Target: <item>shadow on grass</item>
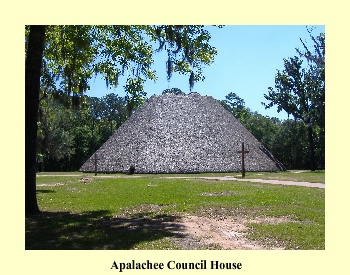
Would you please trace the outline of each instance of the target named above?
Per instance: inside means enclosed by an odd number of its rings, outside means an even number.
[[[38,215],[26,217],[26,222],[25,249],[30,250],[48,250],[52,249],[59,250],[98,250],[109,249],[124,250],[131,249],[136,245],[142,242],[148,242],[153,241],[167,237],[173,237],[180,238],[183,236],[180,232],[184,230],[179,224],[174,222],[178,217],[174,216],[162,215],[156,216],[152,218],[144,216],[150,213],[133,217],[115,217],[111,217],[109,211],[92,211],[94,212],[79,214],[74,214],[66,212],[43,212]]]

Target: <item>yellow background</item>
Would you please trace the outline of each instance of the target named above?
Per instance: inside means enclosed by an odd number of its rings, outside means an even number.
[[[234,272],[241,274],[346,274],[349,260],[347,230],[349,214],[349,177],[350,170],[348,157],[349,93],[349,31],[348,26],[349,10],[344,1],[292,1],[224,1],[147,1],[143,0],[133,1],[65,1],[6,1],[2,3],[1,36],[1,86],[1,169],[1,258],[0,269],[2,274],[57,274],[112,274],[119,271],[110,269],[114,261],[118,262],[139,261],[166,262],[173,260],[180,262],[194,262],[206,259],[208,265],[211,260],[218,260],[222,262],[241,262],[243,266],[242,270],[230,271],[215,271],[215,274],[226,274]],[[277,24],[326,25],[326,91],[326,167],[326,249],[322,251],[25,251],[24,246],[25,237],[24,218],[24,31],[24,25],[29,24],[165,24],[163,23],[206,24]],[[165,269],[160,271],[126,270],[121,274],[164,274],[168,272],[185,274],[214,273],[209,269],[205,270],[173,271]]]

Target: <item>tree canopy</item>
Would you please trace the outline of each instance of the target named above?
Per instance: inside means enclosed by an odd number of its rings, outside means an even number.
[[[245,126],[248,131],[254,135],[256,139],[264,145],[271,153],[275,157],[288,169],[310,169],[310,155],[308,152],[309,143],[307,127],[302,120],[286,119],[288,120],[281,120],[275,117],[264,116],[247,108],[243,99],[236,94],[231,92],[225,97],[226,99],[219,102],[230,112]],[[322,136],[322,132],[317,127],[314,132],[314,137],[315,141],[314,145],[315,153],[315,162],[323,166],[325,160],[324,149],[324,140]]]
[[[241,98],[235,93],[232,92],[225,96],[225,100],[221,100],[220,102],[223,106],[226,109],[232,113],[235,117],[241,121],[244,121],[249,115],[250,110],[249,109],[245,107],[245,103],[244,99]]]
[[[319,36],[314,37],[309,29],[307,29],[314,44],[313,51],[308,48],[305,43],[301,40],[304,50],[296,49],[300,57],[296,56],[284,59],[284,68],[282,71],[278,70],[275,79],[275,88],[269,87],[268,93],[263,96],[270,102],[267,104],[263,103],[266,109],[276,105],[279,111],[284,110],[289,114],[293,115],[294,119],[303,121],[308,129],[311,170],[315,170],[314,157],[314,128],[318,128],[324,138],[325,114],[325,36],[323,32]],[[303,57],[307,62],[307,66],[303,66]]]
[[[211,37],[205,26],[183,25],[130,25],[126,26],[118,25],[54,25],[50,26],[25,26],[25,32],[26,78],[25,82],[26,120],[26,214],[39,212],[36,200],[35,174],[36,162],[36,149],[38,124],[39,96],[41,100],[50,95],[50,99],[55,99],[66,105],[71,104],[76,110],[84,99],[83,95],[89,88],[89,80],[100,73],[108,86],[118,86],[120,76],[125,76],[127,80],[124,88],[126,92],[127,110],[128,115],[144,101],[145,97],[143,85],[146,80],[157,81],[156,73],[152,68],[154,61],[153,56],[157,51],[166,50],[169,56],[165,66],[169,80],[173,72],[188,75],[190,90],[195,82],[204,80],[203,67],[212,63],[217,52],[209,43]],[[64,131],[50,138],[68,137]]]
[[[185,95],[185,93],[180,90],[182,89],[176,88],[169,88],[171,89],[167,89],[163,90],[162,94],[173,93],[171,94],[180,95]]]
[[[210,33],[204,26],[190,25],[174,26],[170,25],[154,26],[149,25],[127,26],[94,26],[56,25],[46,27],[45,38],[45,47],[43,57],[42,85],[46,91],[61,90],[78,96],[89,89],[88,80],[97,74],[101,74],[105,81],[107,86],[117,86],[122,75],[127,78],[125,89],[130,94],[143,91],[143,84],[145,80],[157,80],[156,72],[152,68],[154,61],[153,57],[156,52],[163,50],[167,51],[168,59],[166,63],[166,69],[169,80],[174,71],[188,76],[191,88],[195,82],[204,80],[203,65],[211,65],[217,52],[215,48],[209,44],[210,38]],[[26,26],[26,34],[29,35],[29,26]]]
[[[307,29],[314,44],[313,51],[308,48],[305,43],[301,40],[304,50],[296,49],[300,55],[284,59],[284,68],[282,71],[278,70],[275,79],[275,88],[269,87],[268,92],[264,96],[270,103],[262,103],[267,109],[277,104],[278,112],[284,110],[298,120],[303,120],[306,124],[313,123],[324,128],[325,106],[325,34],[322,33],[316,37],[312,35],[311,30]],[[303,57],[308,62],[306,67],[303,63]]]

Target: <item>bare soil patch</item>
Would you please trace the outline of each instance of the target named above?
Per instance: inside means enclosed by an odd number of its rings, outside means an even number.
[[[59,186],[66,185],[66,183],[53,183],[49,184],[37,184],[37,186],[51,186],[49,187]]]
[[[247,234],[248,228],[246,223],[262,223],[260,222],[269,223],[289,222],[289,220],[285,218],[264,217],[260,217],[253,220],[247,220],[246,218],[236,217],[237,218],[229,217],[213,218],[188,215],[182,218],[179,222],[183,230],[182,233],[184,238],[177,243],[182,249],[213,249],[236,250],[280,250],[285,248],[283,247],[266,247],[248,239]]]
[[[241,195],[237,192],[230,191],[227,191],[223,192],[214,192],[202,193],[201,196],[228,196]]]
[[[36,186],[41,187],[45,186],[48,187],[53,187],[58,186],[67,185],[67,181],[66,183],[58,182],[56,183],[41,184],[37,184]],[[86,184],[92,182],[93,179],[91,177],[89,178],[85,177],[81,177],[78,181],[79,183]]]
[[[167,205],[144,204],[137,207],[127,210],[121,215],[114,218],[122,219],[127,219],[129,222],[124,225],[126,227],[134,225],[149,227],[146,221],[151,222],[153,227],[157,227],[158,223],[162,228],[162,230],[170,231],[171,240],[179,249],[188,250],[277,250],[286,249],[282,246],[268,247],[248,239],[247,236],[249,230],[248,223],[275,223],[294,222],[290,218],[284,217],[280,218],[274,217],[257,217],[252,219],[245,216],[239,216],[227,215],[223,209],[219,215],[211,212],[216,210],[214,209],[203,212],[201,215],[178,213],[174,214],[170,220],[164,218],[161,213],[163,208],[168,207]],[[205,193],[204,195],[217,195],[219,196],[228,194],[214,193]],[[151,219],[149,215],[155,216]],[[132,219],[133,223],[130,223],[130,219]]]

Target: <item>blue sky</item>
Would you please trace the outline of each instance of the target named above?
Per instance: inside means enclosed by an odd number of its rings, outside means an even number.
[[[208,27],[211,37],[210,44],[216,48],[218,52],[213,65],[204,67],[203,73],[206,81],[195,83],[193,91],[203,95],[210,95],[216,99],[223,100],[228,93],[233,92],[244,99],[246,107],[265,116],[287,119],[287,114],[282,110],[279,114],[276,107],[266,110],[260,102],[267,102],[263,96],[268,92],[268,87],[274,87],[276,69],[283,70],[283,59],[297,55],[295,48],[303,49],[299,38],[303,39],[310,48],[313,44],[304,25],[264,26],[253,26],[229,25],[222,28]],[[173,73],[170,83],[167,80],[165,63],[167,59],[165,51],[154,55],[155,64],[153,68],[157,71],[158,82],[149,81],[145,82],[145,90],[148,98],[154,94],[161,94],[164,89],[171,88],[180,88],[184,93],[189,93],[188,77]],[[114,93],[120,96],[125,96],[122,83],[116,88],[107,89],[105,83],[102,79],[96,78],[90,82],[91,87],[87,94],[89,96],[101,97],[109,93]],[[314,26],[312,34],[316,36],[325,30],[325,26]]]

